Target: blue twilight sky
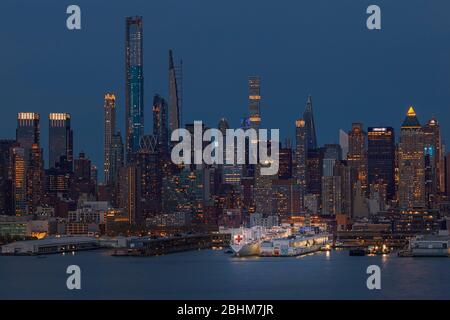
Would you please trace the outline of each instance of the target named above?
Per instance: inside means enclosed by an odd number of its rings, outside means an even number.
[[[387,125],[399,128],[409,105],[414,105],[422,124],[434,114],[440,120],[444,138],[450,139],[450,0],[271,0],[129,0],[125,1],[87,0],[1,0],[0,5],[0,93],[1,113],[0,138],[15,137],[16,113],[20,111],[41,112],[41,139],[47,157],[48,125],[48,112],[71,112],[74,132],[75,154],[84,149],[101,171],[103,96],[106,91],[116,92],[118,99],[118,126],[123,132],[124,122],[124,16],[139,14],[144,17],[144,57],[146,132],[150,132],[152,124],[150,114],[153,93],[167,94],[167,71],[168,49],[173,47],[176,57],[182,57],[184,62],[184,123],[202,119],[209,126],[216,126],[220,117],[225,116],[232,127],[238,126],[240,118],[247,114],[247,75],[258,74],[262,76],[262,127],[281,128],[281,137],[293,137],[295,119],[302,114],[308,93],[312,95],[319,140],[320,144],[337,142],[339,128],[348,130],[352,122],[362,121],[365,126]],[[82,9],[82,31],[66,30],[66,7],[77,3]],[[369,31],[366,27],[366,8],[371,4],[380,5],[382,12],[382,31]]]

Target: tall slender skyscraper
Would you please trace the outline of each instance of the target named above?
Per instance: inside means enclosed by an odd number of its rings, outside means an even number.
[[[304,119],[299,119],[295,121],[296,131],[296,137],[295,158],[294,177],[296,184],[300,187],[301,201],[301,206],[303,206],[303,197],[306,193],[307,189],[307,173],[306,175],[307,167],[307,135],[305,123]]]
[[[261,80],[259,76],[248,76],[248,88],[249,96],[248,94],[249,104],[249,119],[251,128],[258,129],[261,122],[260,101],[261,101],[260,84],[260,80]]]
[[[156,94],[153,99],[153,135],[157,138],[158,144],[158,151],[159,151],[166,155],[168,154],[169,139],[168,120],[168,108],[166,100],[160,96],[161,95]]]
[[[168,72],[169,86],[168,114],[169,126],[169,135],[173,131],[181,127],[181,82],[180,76],[182,76],[182,63],[178,66],[175,65],[172,50],[169,50],[169,68]]]
[[[120,132],[113,135],[111,143],[111,151],[110,155],[111,159],[110,176],[110,182],[113,183],[117,182],[119,178],[120,168],[124,167],[124,149],[122,137]]]
[[[14,209],[15,215],[24,215],[27,213],[26,180],[26,166],[25,149],[22,147],[14,147],[12,152],[13,166],[13,187]]]
[[[109,183],[111,179],[111,145],[113,136],[116,132],[116,116],[115,95],[111,93],[106,93],[104,100],[104,179],[105,183]]]
[[[61,167],[65,167],[68,171],[73,171],[73,133],[71,129],[71,117],[69,113],[49,113],[49,168],[54,168],[58,162]],[[61,163],[61,159],[65,163]]]
[[[307,150],[310,150],[317,149],[317,140],[316,131],[313,113],[312,100],[311,96],[308,96],[308,98],[303,116],[303,120],[305,121],[305,126],[307,141]]]
[[[27,212],[31,214],[35,213],[37,207],[42,204],[42,200],[44,193],[44,172],[43,155],[43,151],[38,144],[33,144],[30,153],[30,157],[26,172],[26,182],[27,204]]]
[[[427,182],[429,191],[427,193],[432,193],[431,197],[436,197],[440,194],[445,192],[445,177],[444,154],[439,122],[434,117],[427,122],[427,123],[423,128],[425,148],[428,165],[427,176],[429,181]]]
[[[125,43],[126,87],[125,91],[126,109],[126,152],[127,161],[131,161],[132,157],[139,149],[140,140],[144,132],[144,86],[143,63],[143,24],[142,17],[138,16],[126,17],[126,39]]]
[[[350,130],[348,134],[349,138],[349,151],[347,157],[348,162],[349,166],[353,169],[354,175],[352,185],[359,181],[361,183],[361,187],[364,192],[368,190],[367,185],[368,181],[367,172],[367,133],[363,129],[363,123],[353,123],[351,131]]]
[[[399,182],[398,192],[399,194],[399,207],[405,209],[411,209],[417,207],[425,207],[425,167],[424,144],[424,135],[420,124],[416,116],[416,113],[413,107],[410,107],[401,128],[400,139],[398,150]]]
[[[38,113],[26,112],[19,112],[17,118],[16,140],[20,145],[20,147],[24,149],[24,155],[26,159],[29,159],[29,154],[32,148],[32,144],[39,144],[40,140],[40,117]]]

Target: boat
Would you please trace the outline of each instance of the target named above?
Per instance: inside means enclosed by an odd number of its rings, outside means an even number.
[[[349,250],[349,256],[365,256],[366,254],[366,250],[362,248],[354,248]]]
[[[232,244],[231,247],[234,252],[235,255],[240,257],[251,256],[255,256],[259,255],[260,251],[260,242],[255,240],[256,241],[243,242],[236,244]]]
[[[307,234],[297,234],[287,237],[263,241],[260,247],[260,256],[269,257],[282,257],[297,256],[311,253],[323,250],[325,248],[330,248],[330,234],[324,232],[319,233]]]
[[[230,233],[232,241],[231,242],[230,247],[233,251],[234,255],[239,257],[256,256],[260,255],[260,250],[261,242],[274,238],[282,236],[286,236],[290,234],[290,228],[278,227],[267,228],[260,226],[255,226],[251,228],[247,228],[241,227],[242,228],[224,229],[219,232],[226,233]]]
[[[426,235],[421,235],[416,237],[410,241],[409,250],[409,256],[416,257],[450,257],[450,236]]]

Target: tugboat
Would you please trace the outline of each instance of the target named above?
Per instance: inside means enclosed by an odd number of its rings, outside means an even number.
[[[355,249],[350,249],[349,252],[349,256],[365,256],[366,254],[366,250],[362,248],[353,248]]]

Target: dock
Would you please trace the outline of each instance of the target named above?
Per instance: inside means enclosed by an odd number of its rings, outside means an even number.
[[[206,249],[217,247],[224,247],[229,245],[231,238],[229,234],[224,234],[214,233],[212,234],[195,234],[158,238],[157,239],[145,237],[131,239],[127,244],[127,248],[122,248],[114,249],[112,256],[153,256],[173,253],[186,251]]]

